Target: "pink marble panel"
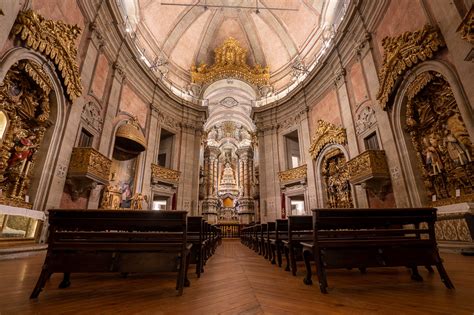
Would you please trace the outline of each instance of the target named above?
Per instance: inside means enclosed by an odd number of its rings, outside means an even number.
[[[120,110],[131,114],[137,117],[139,122],[142,127],[145,127],[147,114],[148,112],[148,107],[146,103],[133,91],[129,85],[125,85],[122,90],[121,100],[120,105]]]
[[[72,25],[77,24],[84,31],[84,19],[76,0],[33,0],[32,3],[32,9],[48,19],[61,20],[67,23]]]
[[[339,106],[337,98],[337,94],[335,89],[330,89],[322,99],[312,106],[310,108],[309,115],[310,131],[312,135],[317,128],[318,124],[318,120],[324,120],[332,123],[337,125],[341,125],[342,121],[341,120]]]
[[[107,58],[104,54],[100,54],[96,67],[93,78],[92,86],[91,87],[92,94],[96,96],[100,101],[103,97],[106,83],[109,70],[109,63]]]

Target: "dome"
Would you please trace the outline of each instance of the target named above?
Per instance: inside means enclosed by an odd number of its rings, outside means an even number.
[[[192,88],[190,69],[201,64],[213,65],[216,50],[229,38],[237,40],[241,47],[246,50],[246,63],[251,67],[269,67],[271,89],[265,89],[265,95],[259,94],[259,98],[276,94],[281,91],[288,91],[298,77],[307,74],[309,67],[316,62],[333,35],[344,15],[348,0],[260,0],[256,1],[242,0],[182,0],[178,1],[168,0],[157,1],[151,0],[119,0],[118,4],[126,30],[134,36],[139,57],[157,72],[158,76],[167,81],[175,89],[198,98],[202,97],[203,90],[197,90]]]

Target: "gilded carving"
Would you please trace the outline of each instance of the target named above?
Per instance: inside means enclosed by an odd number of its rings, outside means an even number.
[[[436,235],[437,240],[447,241],[451,241],[472,242],[473,239],[466,220],[463,213],[457,214],[438,214],[438,219],[435,225],[435,229]]]
[[[153,182],[163,181],[167,182],[178,183],[179,181],[181,172],[179,171],[160,166],[152,163],[151,165],[152,177]]]
[[[91,147],[75,147],[72,152],[68,172],[68,177],[79,177],[88,178],[102,184],[108,183],[112,161]]]
[[[306,164],[298,167],[283,171],[279,172],[278,175],[279,179],[281,183],[292,181],[305,181],[307,177],[307,166]]]
[[[220,79],[233,78],[243,80],[256,86],[261,86],[268,85],[270,76],[269,68],[257,64],[253,67],[250,67],[247,63],[247,50],[241,47],[240,43],[235,39],[230,37],[219,47],[214,50],[215,54],[214,64],[211,67],[206,64],[201,64],[198,66],[193,65],[191,69],[191,75],[192,83],[203,84],[209,84]]]
[[[458,33],[460,33],[462,39],[466,40],[467,41],[472,45],[474,45],[474,6],[471,6],[470,10],[469,11],[464,18],[457,30]]]
[[[49,95],[50,89],[47,77],[40,71],[35,71],[42,68],[30,61],[21,61],[11,67],[0,86],[0,109],[5,115],[7,119],[7,124],[0,148],[0,189],[2,190],[4,199],[10,199],[4,204],[22,204],[27,194],[34,164],[46,130],[52,124],[48,121],[50,112]]]
[[[435,52],[445,45],[444,41],[436,28],[426,24],[423,29],[415,32],[406,32],[399,36],[395,37],[385,37],[382,42],[384,50],[383,63],[379,75],[379,80],[380,86],[377,95],[377,99],[384,110],[386,109],[389,98],[399,80],[407,70],[419,63],[426,60],[432,59]]]
[[[362,153],[356,157],[347,162],[347,165],[350,177],[350,182],[354,184],[358,184],[366,181],[370,179],[379,178],[389,178],[390,176],[388,166],[386,160],[385,151],[381,150],[367,150]]]
[[[472,160],[473,148],[469,135],[462,119],[451,88],[444,78],[439,74],[432,72],[428,75],[421,73],[422,78],[414,80],[415,87],[409,87],[413,91],[418,91],[418,93],[411,92],[406,107],[406,121],[407,129],[416,152],[427,194],[433,205],[450,204],[460,202],[464,200],[470,201],[474,200],[474,164]]]
[[[81,31],[77,25],[72,26],[60,21],[49,20],[30,10],[28,11],[20,12],[11,32],[20,38],[24,42],[26,46],[40,52],[50,59],[56,66],[62,78],[68,97],[72,101],[82,94],[82,87],[79,70],[76,60],[77,52],[75,45],[76,40]]]
[[[337,148],[326,153],[321,165],[321,171],[326,189],[327,206],[330,208],[353,208],[353,203],[351,195],[351,189],[349,181],[349,170],[347,166],[346,159],[342,151]]]
[[[341,144],[343,145],[347,143],[347,140],[345,128],[339,127],[333,124],[319,119],[318,123],[318,127],[312,139],[310,148],[309,152],[313,158],[317,157],[322,149],[328,144]]]

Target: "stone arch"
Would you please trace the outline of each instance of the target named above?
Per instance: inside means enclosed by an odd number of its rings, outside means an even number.
[[[454,97],[456,104],[469,136],[471,143],[474,143],[474,116],[472,107],[469,103],[459,78],[456,72],[448,62],[440,60],[431,60],[420,64],[408,71],[398,88],[394,97],[393,106],[390,114],[390,118],[394,133],[395,142],[402,168],[402,173],[410,200],[410,205],[416,207],[426,205],[429,201],[427,197],[424,182],[420,172],[420,167],[417,162],[419,158],[416,153],[414,147],[406,130],[407,107],[410,87],[416,83],[415,80],[422,74],[429,72],[440,74],[450,87]]]
[[[1,83],[13,65],[22,60],[28,60],[35,63],[40,66],[47,75],[51,83],[52,87],[50,95],[51,110],[49,119],[53,124],[46,132],[41,146],[39,150],[32,181],[30,184],[30,200],[33,205],[33,209],[40,210],[44,210],[48,205],[48,195],[53,179],[56,175],[56,169],[58,165],[58,159],[65,126],[66,116],[68,108],[64,90],[61,81],[56,72],[55,66],[42,55],[29,49],[21,47],[16,47],[7,51],[0,59],[0,81]],[[61,170],[65,172],[68,170]]]

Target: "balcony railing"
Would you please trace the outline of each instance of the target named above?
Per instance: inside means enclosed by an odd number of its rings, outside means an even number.
[[[284,171],[282,171],[278,173],[279,179],[281,184],[284,184],[296,182],[306,181],[307,177],[307,166],[305,163],[304,165]]]
[[[386,159],[385,151],[381,150],[367,150],[356,157],[347,162],[349,173],[349,181],[353,184],[361,184],[368,181],[375,180],[381,180],[390,179],[390,175]]]
[[[79,179],[87,179],[102,184],[107,184],[109,179],[112,161],[91,147],[75,147],[72,152],[68,172],[68,178]]]
[[[151,166],[152,178],[152,182],[155,183],[161,182],[170,184],[177,185],[179,181],[181,172],[179,171],[160,166],[152,163]]]

